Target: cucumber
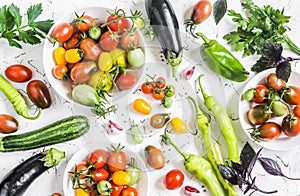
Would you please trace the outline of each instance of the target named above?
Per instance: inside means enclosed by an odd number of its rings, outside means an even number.
[[[64,142],[78,138],[84,134],[88,131],[90,126],[89,123],[88,118],[84,116],[79,115],[77,116],[72,116],[58,121],[36,130],[22,134],[16,135],[11,135],[3,137],[0,137],[0,152],[4,152],[19,151],[33,149],[50,145],[59,143]]]

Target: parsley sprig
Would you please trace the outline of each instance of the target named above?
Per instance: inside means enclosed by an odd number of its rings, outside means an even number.
[[[279,43],[284,45],[286,49],[290,49],[300,55],[300,48],[290,39],[286,33],[290,29],[285,25],[290,21],[290,16],[284,15],[284,9],[281,10],[275,9],[269,5],[264,6],[261,8],[254,4],[252,0],[245,0],[242,4],[243,9],[249,14],[245,17],[238,13],[233,10],[228,10],[228,15],[232,17],[232,21],[237,24],[237,29],[225,35],[223,39],[227,40],[228,44],[232,45],[234,51],[243,51],[243,57],[248,56],[254,54],[261,54],[261,47],[265,40]]]
[[[10,46],[13,46],[18,48],[22,48],[19,42],[27,43],[32,45],[41,43],[41,39],[44,39],[46,34],[47,34],[54,22],[54,21],[49,19],[45,20],[37,21],[38,16],[40,16],[43,10],[42,7],[42,3],[30,6],[27,11],[27,24],[23,24],[23,17],[20,13],[20,9],[16,5],[12,4],[8,6],[5,5],[0,8],[0,38],[8,39],[7,40]]]

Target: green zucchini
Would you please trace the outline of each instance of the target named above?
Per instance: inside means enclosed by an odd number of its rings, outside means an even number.
[[[84,134],[89,130],[90,125],[87,117],[78,115],[79,116],[72,116],[58,121],[36,130],[17,135],[11,135],[3,137],[0,137],[0,152],[5,152],[26,150],[33,149],[50,145],[59,143],[64,142],[78,138]]]

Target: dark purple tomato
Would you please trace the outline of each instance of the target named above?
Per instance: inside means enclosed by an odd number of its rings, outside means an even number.
[[[9,115],[5,114],[0,114],[0,133],[4,133],[4,134],[16,132],[18,129],[18,121],[13,117]]]
[[[49,108],[51,105],[51,98],[50,93],[46,85],[42,81],[38,80],[33,80],[29,82],[27,86],[27,92],[28,96],[33,103],[38,107],[44,109]]]

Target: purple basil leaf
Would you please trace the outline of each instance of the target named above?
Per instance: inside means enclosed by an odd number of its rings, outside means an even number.
[[[283,176],[283,174],[281,169],[278,163],[275,161],[269,158],[266,158],[262,157],[260,158],[259,159],[259,160],[261,164],[265,170],[267,172],[272,175],[277,176]]]
[[[290,62],[286,61],[285,61],[281,63],[279,63],[279,64],[276,68],[276,73],[277,77],[282,79],[286,82],[288,82],[288,80],[290,76],[292,69],[291,71],[291,66]]]
[[[249,164],[255,155],[256,154],[254,150],[248,142],[247,141],[243,148],[240,155],[241,163],[241,165],[245,168],[247,168]]]
[[[217,165],[220,172],[220,173],[224,179],[229,181],[231,184],[236,185],[238,184],[238,172],[234,169],[229,166],[225,165]]]
[[[262,151],[262,148],[261,148],[252,159],[248,166],[246,172],[246,176],[247,174],[249,178],[251,175],[251,173],[256,162],[257,161],[261,151]]]
[[[244,177],[245,169],[241,164],[234,162],[232,162],[232,168],[236,170],[242,177]]]

